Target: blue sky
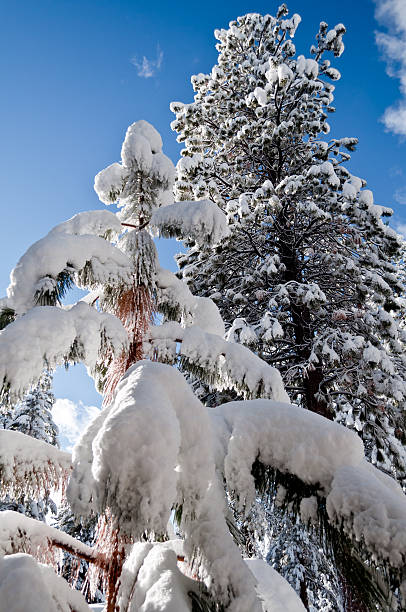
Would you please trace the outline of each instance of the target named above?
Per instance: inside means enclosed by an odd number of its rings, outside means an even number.
[[[229,21],[246,12],[275,13],[278,2],[209,1],[198,3],[147,2],[112,0],[25,0],[3,4],[0,31],[1,117],[0,166],[2,221],[0,225],[2,252],[0,267],[1,294],[5,294],[10,270],[30,244],[45,235],[52,226],[80,211],[102,207],[93,190],[93,178],[98,171],[119,158],[121,143],[128,125],[137,119],[147,119],[162,133],[165,151],[176,163],[180,150],[169,124],[173,117],[168,106],[172,100],[191,101],[190,75],[210,70],[217,58],[213,29],[227,26]],[[351,171],[367,180],[377,203],[393,207],[396,213],[395,222],[406,224],[406,143],[399,135],[389,132],[380,120],[387,108],[401,100],[399,69],[406,73],[406,1],[388,0],[393,15],[387,15],[386,29],[382,13],[378,22],[375,16],[376,3],[369,0],[345,0],[325,2],[317,0],[293,0],[287,3],[291,12],[297,12],[303,17],[295,39],[298,51],[307,54],[322,19],[332,26],[341,21],[347,26],[344,55],[331,63],[341,71],[342,78],[337,84],[335,105],[338,111],[331,118],[331,137],[358,136],[360,144],[350,163]],[[85,403],[97,403],[98,395],[83,380],[83,376],[57,374],[56,394],[78,401],[80,396]],[[178,247],[170,243],[160,254],[164,265],[173,266],[171,257]],[[375,39],[377,30],[384,32],[379,48]],[[384,53],[392,58],[392,66],[384,61]],[[387,39],[388,32],[396,38]]]

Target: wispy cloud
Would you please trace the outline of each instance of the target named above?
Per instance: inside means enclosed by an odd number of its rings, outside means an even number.
[[[398,189],[397,189],[394,194],[394,199],[398,204],[402,204],[402,205],[406,204],[406,187],[402,187]]]
[[[395,224],[395,230],[400,234],[406,239],[406,223],[402,222],[398,222],[396,223]]]
[[[375,0],[376,6],[375,16],[378,22],[384,27],[390,30],[390,33],[382,31],[376,32],[376,41],[382,52],[387,65],[387,72],[389,76],[400,80],[400,91],[402,96],[398,103],[387,108],[382,118],[387,130],[402,136],[406,136],[406,0]]]
[[[141,61],[136,55],[131,59],[131,63],[136,67],[138,76],[144,78],[149,78],[154,76],[161,68],[164,56],[163,52],[157,44],[157,50],[155,59],[149,59],[145,56],[143,56]]]
[[[60,443],[63,449],[68,451],[72,449],[77,440],[88,424],[101,410],[95,406],[87,406],[80,402],[76,404],[72,401],[66,398],[60,398],[56,400],[52,410],[52,416],[59,429],[59,437]]]

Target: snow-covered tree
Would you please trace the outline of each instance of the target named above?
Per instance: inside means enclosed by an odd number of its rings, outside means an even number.
[[[37,385],[28,392],[24,397],[23,401],[15,405],[6,428],[18,431],[25,434],[53,445],[57,445],[58,429],[52,417],[52,410],[55,400],[52,390],[52,377],[50,373],[45,371]]]
[[[228,340],[243,344],[280,371],[291,399],[309,410],[338,421],[358,432],[373,463],[403,481],[406,475],[404,411],[406,394],[404,307],[400,299],[405,287],[398,270],[402,241],[382,219],[392,211],[376,204],[364,181],[345,168],[357,143],[357,138],[329,138],[328,114],[333,112],[334,83],[341,75],[331,64],[332,56],[339,57],[345,48],[342,41],[346,29],[341,23],[330,29],[323,21],[309,56],[297,54],[293,38],[301,16],[289,17],[286,5],[282,3],[276,16],[249,14],[231,22],[228,29],[216,30],[218,61],[210,73],[193,76],[194,102],[171,104],[176,117],[172,125],[184,147],[177,169],[175,196],[181,199],[205,198],[217,204],[228,217],[230,236],[214,247],[189,241],[187,253],[177,257],[184,278],[194,294],[214,299],[226,324]],[[207,390],[200,395],[208,404],[219,402],[219,397]]]
[[[317,414],[289,404],[279,371],[243,345],[223,338],[225,325],[213,300],[194,296],[182,281],[160,267],[148,230],[204,242],[221,243],[229,232],[224,213],[211,201],[168,203],[172,167],[162,153],[162,143],[156,131],[144,121],[129,127],[123,146],[121,161],[96,176],[96,191],[108,201],[119,201],[119,216],[102,210],[79,214],[53,230],[28,250],[12,273],[8,295],[2,302],[5,327],[0,334],[0,377],[4,401],[12,401],[39,379],[45,362],[49,369],[60,363],[83,361],[110,398],[76,444],[72,457],[49,444],[15,431],[0,430],[0,481],[3,492],[13,494],[23,489],[32,495],[63,482],[72,467],[66,495],[76,518],[102,515],[96,546],[92,547],[55,528],[13,512],[0,512],[0,600],[11,609],[13,586],[23,574],[18,593],[20,609],[27,601],[45,612],[90,610],[82,597],[32,556],[50,561],[56,548],[75,555],[93,565],[93,587],[103,575],[107,594],[106,611],[189,612],[194,609],[240,612],[300,611],[304,608],[292,589],[269,565],[257,558],[245,562],[231,532],[234,526],[229,503],[242,515],[249,513],[262,486],[258,474],[275,470],[303,483],[300,510],[304,520],[316,520],[323,505],[325,523],[388,571],[392,579],[401,581],[406,557],[406,501],[400,486],[366,460],[361,439],[352,431]],[[207,409],[199,400],[177,366],[181,362],[218,392],[226,390],[247,398]],[[88,296],[74,306],[61,308],[58,300],[68,280],[91,290]],[[150,304],[166,318],[161,325],[152,325]],[[172,521],[176,523],[178,537],[174,537]]]
[[[31,389],[24,397],[22,401],[13,406],[5,409],[2,416],[1,428],[17,431],[56,446],[58,445],[57,437],[58,429],[52,418],[52,409],[55,399],[52,390],[52,377],[50,373],[45,371],[36,386]],[[47,491],[45,497],[41,499],[28,499],[23,495],[17,499],[6,498],[0,502],[0,510],[15,510],[37,519],[44,521],[49,509],[56,515],[56,507],[50,496],[50,491]]]
[[[176,118],[172,125],[184,147],[178,166],[175,193],[180,199],[205,198],[216,203],[228,216],[230,235],[221,245],[192,244],[188,252],[177,259],[194,294],[214,298],[226,323],[228,339],[252,347],[262,358],[280,370],[291,398],[314,412],[337,419],[360,432],[373,462],[403,479],[405,472],[403,413],[406,391],[405,335],[402,325],[400,296],[404,287],[396,270],[401,244],[400,237],[381,220],[392,211],[374,204],[371,190],[364,189],[365,181],[353,175],[344,167],[357,143],[356,138],[324,139],[329,130],[327,114],[332,111],[334,84],[341,76],[325,56],[328,51],[339,57],[343,50],[344,27],[341,23],[330,30],[323,21],[310,57],[297,56],[292,38],[301,19],[297,14],[288,19],[286,6],[282,4],[276,17],[248,14],[231,23],[228,30],[216,30],[218,61],[210,73],[191,77],[195,93],[192,104],[172,103]]]

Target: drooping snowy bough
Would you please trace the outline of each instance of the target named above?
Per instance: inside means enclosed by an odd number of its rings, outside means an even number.
[[[216,435],[216,463],[220,472],[224,475],[229,491],[233,492],[242,510],[248,512],[255,498],[255,485],[252,467],[255,461],[259,461],[264,465],[295,476],[307,485],[313,485],[318,496],[325,497],[328,518],[332,525],[341,529],[353,540],[363,543],[376,560],[387,562],[391,567],[402,569],[406,561],[406,497],[398,483],[366,461],[362,442],[355,433],[340,425],[299,407],[266,400],[254,400],[241,402],[231,402],[209,410]],[[301,501],[302,518],[306,521],[317,519],[317,501],[315,496]]]
[[[10,495],[15,498],[24,493],[34,498],[53,488],[57,489],[67,480],[71,467],[71,455],[47,443],[16,431],[8,430],[0,430],[0,496]]]
[[[110,507],[120,529],[137,540],[146,531],[164,535],[173,508],[181,508],[182,516],[181,525],[189,558],[199,557],[199,572],[219,598],[235,612],[261,610],[255,594],[254,581],[230,535],[224,516],[225,505],[215,474],[211,429],[207,411],[193,394],[182,375],[170,366],[151,362],[141,362],[129,369],[118,386],[114,402],[99,419],[97,429],[91,425],[74,455],[74,471],[68,489],[68,497],[75,512],[81,513],[87,501],[87,511],[93,509],[100,513]],[[89,477],[89,463],[92,471]]]
[[[119,320],[108,313],[100,313],[83,302],[79,302],[68,310],[52,306],[38,306],[8,325],[0,334],[0,380],[3,384],[3,394],[7,393],[10,399],[18,399],[31,385],[36,383],[42,375],[44,367],[54,368],[58,365],[83,361],[93,375],[99,358],[109,351],[119,353],[127,346],[127,335]]]
[[[327,514],[331,525],[343,530],[352,539],[363,544],[374,558],[401,572],[406,560],[406,499],[401,489],[394,480],[380,472],[365,460],[362,443],[356,434],[342,426],[296,406],[265,399],[230,403],[208,410],[194,396],[182,375],[170,366],[149,362],[142,362],[131,368],[118,386],[115,401],[85,433],[74,454],[74,471],[68,491],[71,504],[78,513],[111,509],[121,529],[136,539],[147,530],[155,534],[164,534],[172,508],[182,508],[181,529],[185,538],[185,549],[190,558],[198,555],[200,576],[229,609],[241,612],[256,609],[253,583],[230,536],[224,519],[225,503],[215,471],[225,479],[227,489],[244,511],[248,512],[256,496],[252,467],[255,461],[299,478],[303,483],[314,486],[315,496],[302,500],[301,507],[304,520],[317,519],[317,498],[326,500]]]

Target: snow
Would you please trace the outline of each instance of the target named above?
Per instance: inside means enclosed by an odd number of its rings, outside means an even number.
[[[65,270],[69,270],[70,274],[82,271],[87,263],[90,267],[87,285],[91,288],[98,284],[127,284],[131,282],[131,264],[126,255],[107,241],[97,236],[87,235],[72,235],[56,232],[51,234],[33,244],[21,258],[10,274],[10,284],[7,290],[7,305],[15,310],[18,314],[22,314],[36,304],[36,294],[44,278],[54,285],[59,274]]]
[[[363,447],[360,438],[353,432],[342,426],[298,406],[262,399],[248,401],[226,403],[210,411],[218,436],[221,452],[217,459],[218,469],[224,472],[230,490],[238,491],[241,506],[249,510],[255,498],[255,490],[251,467],[256,458],[286,473],[294,474],[307,484],[317,483],[327,491],[330,487],[335,471],[342,465],[357,465],[363,460]]]
[[[111,233],[116,236],[122,232],[122,227],[117,215],[105,210],[93,210],[79,213],[75,215],[67,221],[61,223],[53,228],[47,235],[60,234],[87,235],[94,235],[102,237],[107,233]]]
[[[17,398],[38,381],[42,374],[45,365],[51,369],[70,361],[83,361],[91,374],[94,370],[100,353],[108,346],[117,354],[125,347],[128,341],[127,333],[118,318],[106,313],[100,313],[82,301],[67,310],[51,306],[38,306],[16,320],[0,332],[0,379],[4,385],[10,384],[10,398]]]
[[[94,557],[94,550],[90,547],[64,532],[45,523],[29,517],[18,512],[5,510],[0,513],[0,558],[4,555],[8,556],[18,550],[39,556],[45,556],[49,555],[51,547],[61,545],[88,557]]]
[[[113,163],[98,173],[95,177],[94,188],[101,202],[107,205],[109,205],[115,202],[119,196],[129,176],[129,170],[118,163]]]
[[[96,192],[100,200],[107,205],[114,203],[122,210],[118,213],[118,217],[122,222],[139,223],[141,216],[145,222],[145,216],[149,216],[152,210],[160,206],[165,206],[173,201],[172,188],[175,178],[175,169],[171,160],[162,153],[162,140],[160,135],[152,125],[142,119],[128,127],[121,151],[121,163],[114,163],[97,174],[94,186]],[[140,198],[140,189],[145,196]]]
[[[293,474],[306,483],[317,486],[318,494],[325,497],[328,516],[331,523],[344,530],[352,538],[363,543],[376,558],[386,560],[394,567],[401,567],[406,554],[406,497],[398,483],[366,461],[361,440],[354,432],[340,425],[299,407],[261,399],[242,402],[231,402],[208,410],[211,416],[217,442],[215,453],[217,468],[224,474],[229,491],[237,493],[240,509],[248,512],[255,498],[254,480],[250,469],[257,458],[265,465],[273,467],[284,473]],[[301,508],[305,518],[310,519],[314,514],[314,499],[308,498]]]
[[[21,492],[34,498],[40,497],[51,488],[58,488],[67,476],[71,466],[71,455],[58,449],[54,446],[45,442],[19,432],[10,430],[0,430],[0,472],[1,480],[0,487],[3,496],[8,494],[17,498]]]
[[[161,208],[154,211],[151,220],[151,224],[157,228],[162,236],[169,237],[193,238],[198,244],[202,243],[217,244],[231,233],[227,223],[227,217],[215,203],[208,200],[202,200],[198,201],[187,201],[177,202]]]
[[[313,79],[317,78],[319,70],[318,62],[312,59],[305,58],[303,55],[299,55],[296,61],[296,72],[301,76],[305,75]]]
[[[264,560],[251,558],[244,560],[257,580],[256,590],[262,601],[262,606],[263,612],[304,612],[305,608],[295,591],[283,577],[267,563]]]
[[[93,498],[97,511],[102,512],[106,506],[110,507],[121,529],[135,537],[139,537],[150,529],[156,534],[165,533],[172,508],[182,505],[182,528],[186,536],[185,549],[192,559],[199,550],[199,565],[201,575],[223,601],[230,604],[229,612],[243,612],[259,610],[253,586],[254,582],[242,560],[238,549],[231,538],[223,513],[224,501],[216,480],[210,422],[207,411],[195,396],[180,372],[170,366],[142,360],[130,368],[118,385],[114,402],[96,420],[79,443],[81,450],[79,456],[74,453],[74,470],[67,494],[73,507],[77,511],[77,493],[83,508],[84,498]],[[92,484],[87,475],[91,458]],[[234,594],[230,603],[230,593]]]
[[[394,567],[402,567],[406,553],[406,498],[400,486],[392,479],[376,469],[372,465],[365,463],[359,466],[344,466],[335,472],[330,493],[327,497],[327,511],[331,522],[343,527],[346,532],[358,541],[362,541],[375,557],[387,560]]]
[[[180,355],[184,356],[191,363],[206,372],[213,381],[213,385],[218,389],[228,389],[233,388],[239,390],[248,398],[258,396],[269,397],[278,401],[288,402],[289,398],[285,391],[279,371],[269,365],[254,354],[246,347],[236,343],[228,342],[217,335],[205,332],[195,325],[184,329],[179,323],[169,322],[159,326],[150,327],[149,350],[158,352],[162,351],[168,355],[168,348],[173,350],[172,358],[175,359],[176,343],[180,342]],[[148,351],[148,342],[145,347]]]
[[[191,591],[196,591],[198,583],[182,574],[177,565],[177,554],[171,547],[171,541],[162,543],[135,543],[123,567],[118,602],[120,609],[125,609],[129,605],[128,612],[191,612],[191,600],[187,594]]]
[[[186,283],[177,278],[172,272],[163,268],[159,267],[156,274],[156,283],[158,290],[158,306],[163,307],[167,310],[180,311],[183,326],[197,325],[206,332],[223,336],[225,333],[225,327],[218,308],[212,299],[197,297],[191,293]]]
[[[124,165],[130,167],[132,163],[132,159],[136,157],[137,147],[137,142],[140,140],[147,140],[152,155],[162,151],[163,144],[162,139],[159,133],[151,124],[144,120],[139,120],[131,125],[127,130],[126,136],[122,148],[121,154]]]
[[[89,608],[84,598],[80,592],[72,589],[62,577],[56,575],[52,569],[35,561],[30,555],[19,553],[0,558],[0,612],[24,612],[29,610],[47,612],[89,612]]]

